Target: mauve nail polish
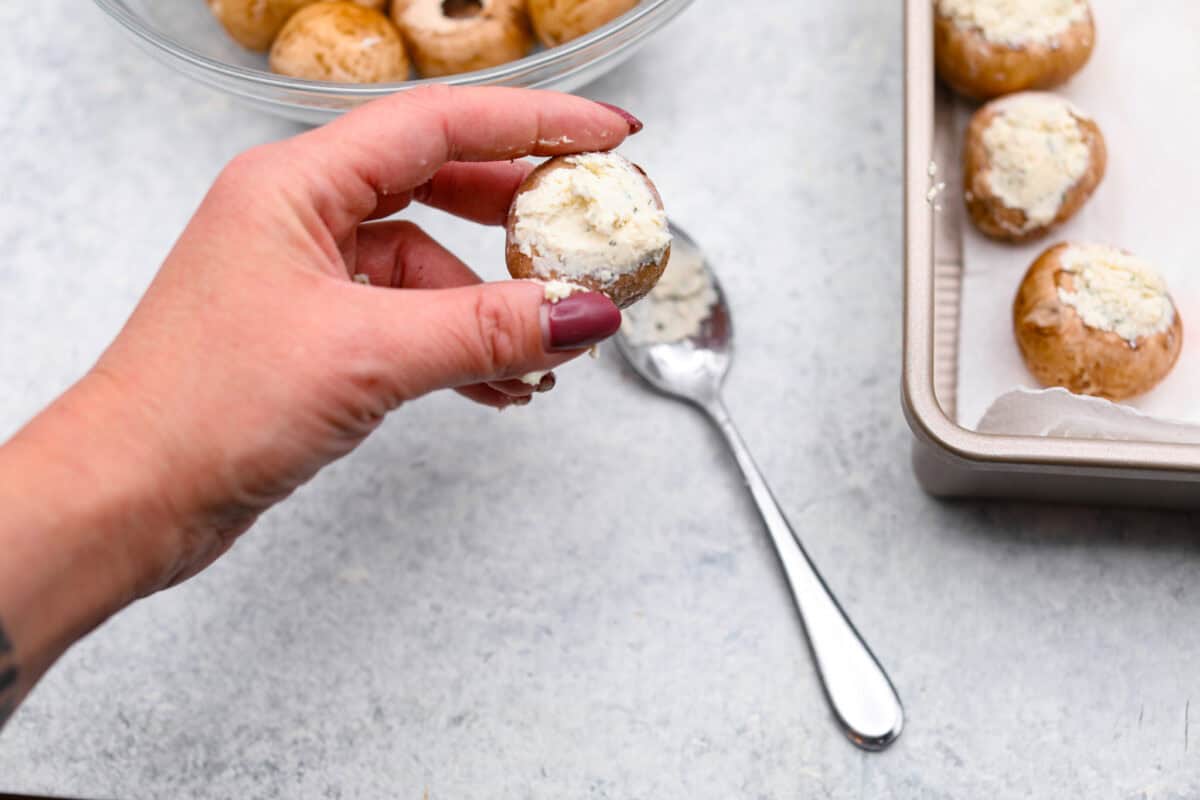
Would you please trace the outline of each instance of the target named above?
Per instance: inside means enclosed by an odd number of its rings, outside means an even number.
[[[622,319],[620,311],[607,296],[599,293],[591,292],[574,294],[548,307],[549,346],[551,350],[568,350],[585,348],[610,337],[620,328]]]
[[[638,133],[644,128],[644,124],[639,119],[629,112],[617,106],[608,103],[597,101],[593,101],[605,108],[621,116],[626,122],[629,128],[630,135]]]

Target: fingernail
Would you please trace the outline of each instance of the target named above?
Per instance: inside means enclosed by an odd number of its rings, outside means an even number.
[[[554,388],[556,384],[556,378],[555,373],[551,372],[544,375],[536,387],[535,391],[539,393],[544,393],[548,392]]]
[[[576,293],[556,303],[545,305],[548,334],[549,350],[570,350],[588,347],[610,337],[621,327],[621,313],[608,297],[597,292]]]
[[[597,101],[593,101],[605,108],[621,116],[626,122],[629,128],[630,135],[640,132],[644,127],[643,122],[629,112],[617,106],[608,103]]]
[[[520,397],[516,397],[512,399],[512,405],[516,406],[521,407],[529,405],[532,400],[532,396],[522,396]]]

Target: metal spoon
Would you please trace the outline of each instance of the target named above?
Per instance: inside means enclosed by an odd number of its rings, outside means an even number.
[[[721,387],[732,360],[732,327],[729,308],[711,267],[694,241],[681,229],[673,225],[672,259],[696,258],[702,262],[718,296],[696,335],[674,343],[637,343],[623,329],[616,337],[617,347],[639,375],[659,391],[688,402],[707,413],[726,438],[757,505],[784,570],[807,635],[828,700],[845,733],[855,745],[868,750],[883,750],[899,736],[905,719],[901,702],[887,675],[827,587],[783,513],[735,427],[721,397]]]

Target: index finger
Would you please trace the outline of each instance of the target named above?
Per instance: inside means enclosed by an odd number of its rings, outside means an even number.
[[[429,180],[444,164],[454,161],[489,161],[613,149],[631,133],[631,123],[617,111],[590,100],[556,92],[495,87],[451,87],[434,85],[398,94],[370,103],[319,129],[295,138],[289,157],[294,165],[305,165],[311,199],[333,234],[339,237],[372,213],[382,197],[403,193]]]

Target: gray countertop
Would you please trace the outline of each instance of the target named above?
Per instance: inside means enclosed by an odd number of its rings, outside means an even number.
[[[727,400],[788,514],[907,702],[908,730],[888,753],[861,754],[833,726],[779,572],[758,521],[717,435],[692,411],[648,394],[611,351],[563,370],[558,388],[528,409],[498,415],[444,394],[399,410],[370,441],[267,516],[227,557],[199,578],[129,609],[67,653],[0,737],[0,789],[122,798],[645,798],[1195,798],[1200,787],[1200,681],[1200,553],[1196,515],[933,502],[909,474],[909,434],[899,410],[901,223],[901,9],[892,0],[699,2],[634,58],[583,93],[631,108],[647,125],[625,150],[653,173],[673,215],[709,249],[733,300],[739,350]],[[8,85],[0,102],[0,439],[84,371],[121,324],[212,178],[237,151],[298,130],[172,75],[138,51],[87,2],[16,3],[0,3],[0,63]],[[488,278],[502,277],[501,234],[420,211],[413,215]]]

